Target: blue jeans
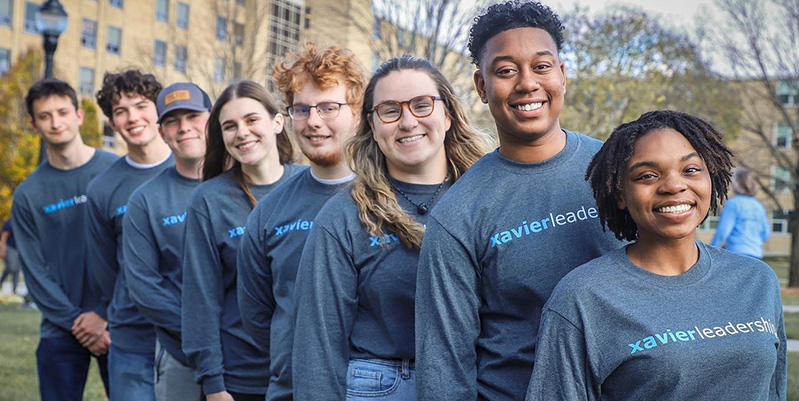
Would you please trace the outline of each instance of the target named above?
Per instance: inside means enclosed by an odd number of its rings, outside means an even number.
[[[154,380],[154,353],[143,353],[129,352],[116,347],[112,344],[109,351],[108,364],[110,391],[109,397],[110,401],[155,401]]]
[[[415,370],[412,363],[408,360],[358,359],[354,359],[349,362],[347,377],[347,401],[372,401],[376,400],[395,401],[416,401],[416,385]]]
[[[77,341],[73,336],[41,338],[36,353],[41,401],[81,401],[90,365],[92,354]],[[97,358],[99,369],[106,391],[108,391],[108,381],[107,358],[104,356]]]

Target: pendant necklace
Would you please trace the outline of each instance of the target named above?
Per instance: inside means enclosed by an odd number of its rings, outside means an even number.
[[[438,187],[430,199],[426,202],[419,204],[410,199],[401,189],[396,186],[391,182],[391,187],[417,208],[418,213],[421,215],[425,215],[429,210],[430,206],[437,196],[441,190],[444,184],[448,181],[449,177],[449,171],[444,179]]]

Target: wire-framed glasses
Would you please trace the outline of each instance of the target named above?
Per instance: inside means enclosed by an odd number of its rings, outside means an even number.
[[[436,100],[441,100],[443,98],[429,95],[424,95],[415,97],[407,101],[400,102],[394,101],[387,101],[374,106],[372,110],[383,123],[392,123],[397,121],[401,118],[403,110],[403,105],[406,105],[411,114],[418,118],[423,118],[431,115],[434,110]]]
[[[292,105],[287,107],[288,115],[294,120],[305,120],[309,118],[311,109],[315,107],[320,118],[325,119],[334,119],[339,115],[341,107],[345,105],[349,105],[352,103],[327,102],[323,102],[316,105]]]

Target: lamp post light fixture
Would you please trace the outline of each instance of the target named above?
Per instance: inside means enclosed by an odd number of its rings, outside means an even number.
[[[43,46],[45,54],[45,78],[53,78],[53,59],[57,46],[59,36],[66,30],[68,15],[61,3],[57,0],[46,0],[35,12],[35,24],[38,30],[43,36]],[[41,164],[46,158],[46,144],[43,139],[40,139],[39,163]]]

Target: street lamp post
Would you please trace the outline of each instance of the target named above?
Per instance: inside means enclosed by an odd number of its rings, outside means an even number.
[[[35,12],[35,23],[38,30],[43,36],[43,45],[45,53],[45,78],[53,78],[53,59],[57,46],[59,36],[65,31],[67,24],[67,19],[68,15],[61,3],[57,0],[46,0]],[[39,163],[41,164],[46,158],[46,144],[43,139],[40,139]]]

